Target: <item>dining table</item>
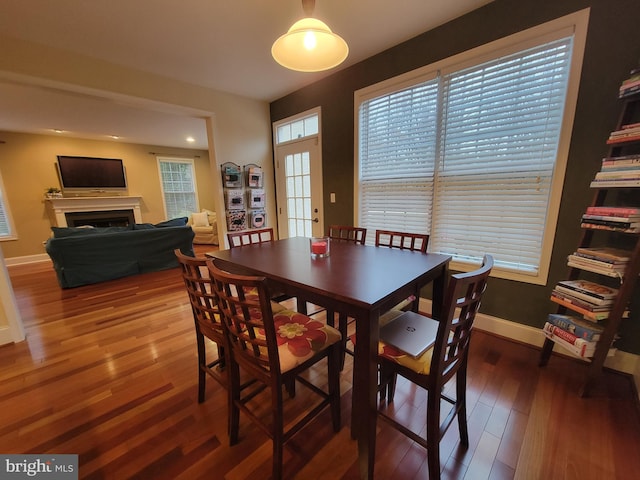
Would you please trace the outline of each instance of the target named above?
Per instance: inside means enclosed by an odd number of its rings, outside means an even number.
[[[373,479],[375,456],[377,410],[377,363],[380,316],[411,295],[418,295],[422,287],[432,283],[432,315],[438,319],[448,276],[449,255],[416,252],[404,249],[361,245],[345,241],[331,241],[330,254],[323,258],[312,258],[309,238],[293,237],[238,248],[208,252],[207,256],[215,258],[218,266],[230,272],[264,276],[272,289],[298,298],[299,309],[305,309],[306,301],[355,319],[356,346],[354,352],[351,433],[358,445],[358,459],[361,479]],[[412,302],[416,311],[418,302]]]

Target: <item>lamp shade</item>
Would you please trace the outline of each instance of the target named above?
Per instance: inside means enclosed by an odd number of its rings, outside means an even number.
[[[287,33],[278,38],[274,43],[271,50],[273,58],[280,64],[285,67],[293,70],[305,72],[315,72],[330,69],[342,63],[348,55],[348,46],[342,38],[331,31],[329,27],[323,22],[314,18],[307,17],[293,24]]]

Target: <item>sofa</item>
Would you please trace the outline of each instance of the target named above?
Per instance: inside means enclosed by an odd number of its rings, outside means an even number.
[[[216,213],[203,208],[201,212],[192,213],[189,217],[187,224],[192,227],[195,234],[193,242],[195,244],[208,244],[219,245],[217,227],[217,220]]]
[[[46,241],[45,248],[52,261],[60,287],[67,288],[96,283],[140,273],[156,271],[177,267],[178,262],[173,250],[179,248],[183,253],[193,256],[193,243],[194,233],[190,226],[186,225],[187,217],[156,224],[135,224],[123,227],[52,227],[53,236]]]

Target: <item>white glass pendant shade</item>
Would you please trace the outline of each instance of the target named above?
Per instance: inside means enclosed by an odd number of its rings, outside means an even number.
[[[294,23],[287,33],[283,35],[274,42],[271,50],[273,58],[280,64],[285,67],[293,70],[305,72],[315,72],[330,69],[342,63],[348,55],[348,47],[345,41],[339,36],[333,33],[325,23],[317,19],[308,17]]]

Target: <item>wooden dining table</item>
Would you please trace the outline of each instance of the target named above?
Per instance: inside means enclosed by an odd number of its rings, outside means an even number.
[[[354,318],[356,327],[356,346],[354,355],[351,435],[357,442],[361,478],[372,479],[374,470],[377,410],[377,362],[380,315],[411,295],[417,295],[423,286],[433,282],[433,314],[437,319],[447,279],[450,256],[381,247],[357,245],[353,243],[332,241],[329,256],[325,258],[311,258],[309,238],[297,237],[211,252],[206,255],[216,258],[220,267],[232,272],[264,276],[268,279],[273,289],[304,300],[298,303],[303,310],[306,301]]]

